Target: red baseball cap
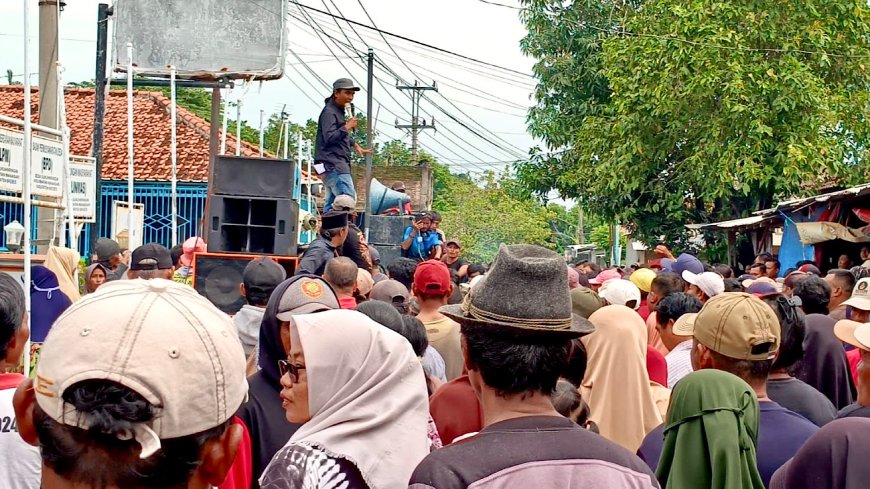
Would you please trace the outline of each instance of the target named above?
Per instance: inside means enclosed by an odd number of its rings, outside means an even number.
[[[451,279],[449,270],[443,262],[435,260],[427,260],[417,265],[413,279],[413,288],[422,293],[436,295],[444,295],[450,293],[451,289]]]

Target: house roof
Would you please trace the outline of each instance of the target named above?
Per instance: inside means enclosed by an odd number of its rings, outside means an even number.
[[[136,181],[171,181],[170,147],[171,143],[170,112],[170,100],[159,91],[133,91],[134,137],[134,177]],[[210,126],[207,121],[178,105],[177,110],[177,179],[181,182],[207,182]],[[125,90],[110,90],[106,99],[104,130],[102,179],[107,180],[126,180],[128,159],[127,146],[127,94]],[[67,122],[71,133],[70,154],[87,156],[91,154],[94,111],[94,89],[66,88],[65,95]],[[20,119],[23,117],[24,94],[22,85],[0,85],[0,114]],[[242,140],[241,156],[257,157],[259,153],[258,147]],[[37,122],[38,108],[38,91],[34,87],[31,110],[33,122]],[[234,154],[237,144],[234,135],[227,133],[227,154]],[[20,129],[0,123],[2,127]]]

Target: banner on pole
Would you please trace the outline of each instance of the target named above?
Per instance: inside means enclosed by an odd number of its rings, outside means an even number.
[[[70,176],[71,198],[74,219],[78,222],[96,222],[96,172],[95,159],[91,157],[70,156]]]
[[[46,197],[61,197],[63,193],[63,143],[58,140],[54,140],[34,135],[32,139],[31,152],[31,194]],[[24,158],[23,133],[19,131],[0,129],[0,190],[23,193],[22,172]]]

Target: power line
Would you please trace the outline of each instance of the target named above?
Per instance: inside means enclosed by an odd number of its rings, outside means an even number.
[[[526,10],[526,8],[499,3],[488,0],[477,0],[480,2],[486,4],[500,7],[505,8],[521,11]]]
[[[533,75],[509,68],[463,55],[452,51],[419,41],[400,35],[386,31],[355,21],[323,11],[313,7],[299,3],[297,0],[289,0],[300,7],[326,15],[332,16],[351,24],[368,29],[376,31],[389,36],[429,48],[430,49],[448,54],[457,57],[502,70],[507,72],[514,73],[525,76],[529,78],[534,78]]]
[[[464,145],[455,143],[457,142],[444,137],[449,140],[454,144],[461,148],[469,154],[476,158],[480,158],[479,157],[472,154],[467,148],[472,147],[488,158],[493,159],[499,159],[492,155],[487,153],[480,149],[451,130],[449,127],[443,126],[444,131],[456,137],[465,144]],[[316,30],[319,28],[321,33],[332,41],[340,49],[344,52],[341,46],[342,42],[338,40],[326,33],[317,21],[308,15],[305,21],[311,28]],[[445,112],[445,115],[452,119],[467,129],[471,129],[463,123],[450,114]],[[484,137],[483,139],[502,151],[505,151],[500,146],[489,141]],[[352,45],[346,45],[347,49],[355,50]],[[375,61],[382,65],[382,63],[377,57]],[[290,16],[298,21],[299,19],[291,14]],[[317,36],[324,42],[322,37],[316,32]],[[392,96],[390,92],[385,89],[390,96],[398,103]],[[514,156],[507,152],[506,153],[510,156]],[[317,28],[314,27],[314,24],[317,24]],[[472,128],[471,132],[476,133]],[[346,71],[348,69],[342,65]],[[387,111],[393,113],[388,108]],[[443,112],[445,110],[438,108]],[[379,80],[378,76],[374,77]],[[359,62],[360,66],[363,63]],[[479,133],[475,135],[477,135],[480,137]],[[480,160],[484,161],[482,157]]]
[[[441,108],[431,100],[431,98],[422,93],[422,98],[428,101],[451,119],[458,123],[463,127],[487,142],[500,149],[511,156],[518,156],[522,150],[499,136],[493,133],[479,123],[477,124],[484,132],[488,132],[496,139],[500,141],[513,150],[507,151],[499,145],[490,140],[460,121],[455,117]],[[461,114],[465,117],[473,121],[474,119],[457,106],[449,99],[445,97],[444,98],[448,103]],[[413,69],[410,68],[392,47],[384,37],[384,40],[393,52],[410,72],[415,76],[417,76]],[[358,2],[365,12],[371,23],[374,28],[381,32],[369,14],[360,0]],[[386,67],[383,61],[379,61],[380,64],[395,75],[397,79],[401,79],[396,72]],[[515,154],[511,154],[514,150],[519,152]],[[404,84],[408,85],[408,82],[403,80]],[[350,45],[350,40],[345,36]],[[325,6],[325,0],[322,0]],[[340,9],[338,14],[341,14]]]

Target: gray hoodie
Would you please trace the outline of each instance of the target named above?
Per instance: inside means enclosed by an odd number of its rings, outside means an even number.
[[[259,332],[265,309],[245,304],[236,314],[233,318],[233,321],[244,349],[246,357],[252,353],[259,340]]]

